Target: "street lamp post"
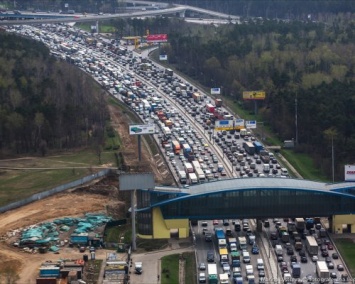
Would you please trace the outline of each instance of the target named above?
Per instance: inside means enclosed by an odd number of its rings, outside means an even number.
[[[298,96],[296,93],[295,104],[295,140],[297,146],[298,144]]]
[[[334,184],[335,179],[334,175],[335,175],[334,158],[334,138],[333,133],[331,137],[332,141],[331,139],[332,145],[332,180]]]

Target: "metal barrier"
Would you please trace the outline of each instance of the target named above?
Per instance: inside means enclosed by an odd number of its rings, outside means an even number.
[[[0,207],[0,213],[3,213],[7,211],[15,209],[44,198],[51,196],[55,194],[74,187],[79,186],[92,181],[93,180],[101,177],[106,176],[112,172],[114,170],[110,169],[105,169],[98,172],[74,181],[58,186],[46,191],[35,194],[29,197],[19,201],[11,203],[7,205]]]

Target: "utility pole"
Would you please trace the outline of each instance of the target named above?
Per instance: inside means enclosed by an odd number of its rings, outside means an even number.
[[[334,137],[333,133],[331,137],[332,141],[331,139],[332,143],[332,180],[334,184],[335,178],[335,174],[334,159]]]
[[[295,138],[296,136],[295,140],[297,146],[298,144],[298,100],[297,95],[296,93],[295,104]]]

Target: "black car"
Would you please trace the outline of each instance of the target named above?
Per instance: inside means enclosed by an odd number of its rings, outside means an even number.
[[[301,256],[301,262],[303,263],[307,263],[308,261],[307,257],[305,256]]]
[[[333,253],[332,256],[333,259],[338,259],[339,257],[340,256],[336,253]]]
[[[287,254],[290,255],[294,255],[294,252],[292,248],[288,248],[287,250]]]
[[[302,258],[303,255],[303,257],[307,255],[306,254],[305,251],[301,250],[300,249],[299,254]]]
[[[207,261],[210,262],[214,262],[214,252],[212,251],[208,251],[207,254]]]

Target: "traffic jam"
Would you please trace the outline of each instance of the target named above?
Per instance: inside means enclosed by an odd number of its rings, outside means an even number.
[[[97,37],[73,27],[59,24],[49,24],[38,26],[20,26],[8,27],[7,30],[42,42],[49,48],[52,55],[60,60],[65,60],[89,74],[114,97],[122,101],[139,116],[143,124],[155,126],[155,138],[177,181],[184,186],[234,177],[246,178],[251,177],[290,177],[287,169],[281,166],[274,154],[257,141],[251,130],[245,127],[245,122],[227,111],[221,98],[213,98],[175,74],[173,70],[161,67],[139,54],[132,52],[115,40],[109,40]],[[284,283],[339,283],[348,279],[341,258],[318,218],[300,218],[286,219],[262,220],[262,234],[255,231],[255,221],[248,219],[200,221],[192,229],[202,236],[202,240],[208,247],[198,252],[198,282],[203,283],[275,283],[275,279]]]

